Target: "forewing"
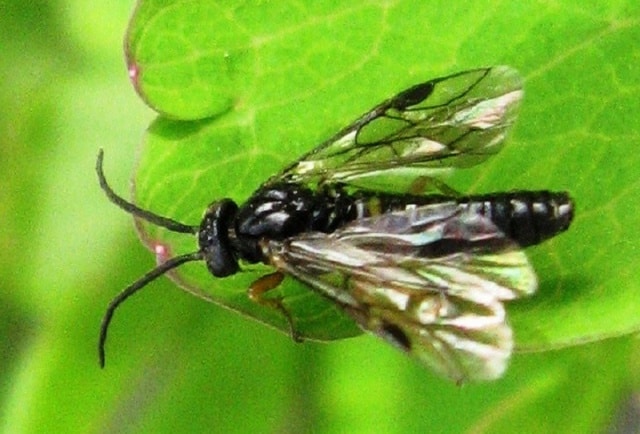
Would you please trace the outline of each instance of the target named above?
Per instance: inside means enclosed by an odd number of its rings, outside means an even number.
[[[466,211],[455,203],[444,203],[414,208],[356,221],[331,234],[308,233],[283,241],[269,241],[268,248],[273,265],[302,281],[341,306],[356,319],[362,328],[375,333],[414,356],[437,371],[458,381],[495,379],[502,374],[512,350],[512,333],[505,321],[505,313],[502,301],[529,294],[536,289],[536,278],[523,251],[499,231],[492,222],[483,216]]]
[[[513,68],[503,66],[466,71],[420,84],[406,90],[375,107],[352,124],[287,168],[268,182],[289,182],[313,184],[342,183],[361,185],[364,177],[370,185],[376,184],[376,178],[394,178],[401,182],[384,182],[389,190],[399,189],[406,193],[406,185],[418,177],[431,177],[443,169],[472,166],[498,152],[509,127],[514,123],[518,106],[523,94],[520,75]]]

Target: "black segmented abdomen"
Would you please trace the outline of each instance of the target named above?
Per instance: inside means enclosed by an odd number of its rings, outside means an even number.
[[[566,230],[569,226],[573,217],[573,203],[567,192],[531,191],[517,191],[505,193],[496,193],[484,195],[466,197],[456,201],[471,210],[487,217],[510,238],[523,247],[537,244]]]
[[[425,196],[411,195],[370,195],[366,193],[358,193],[350,207],[350,212],[346,213],[352,218],[360,218],[373,216],[380,213],[405,210],[408,206],[419,206],[437,203],[455,202],[465,209],[487,217],[502,231],[510,238],[523,247],[537,244],[562,232],[568,228],[573,217],[573,203],[567,192],[552,192],[544,191],[523,191],[505,192],[468,196],[456,198],[442,195],[429,195]]]

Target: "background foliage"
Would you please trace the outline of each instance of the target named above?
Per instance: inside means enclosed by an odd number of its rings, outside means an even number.
[[[122,58],[122,38],[133,6],[126,2],[59,2],[6,2],[0,15],[2,58],[0,183],[2,225],[0,342],[1,426],[5,432],[207,432],[420,432],[429,431],[514,432],[594,432],[614,424],[638,385],[639,360],[636,333],[639,319],[637,257],[640,187],[637,174],[640,95],[639,10],[634,1],[620,1],[580,8],[571,2],[483,3],[402,1],[351,6],[248,2],[149,0],[141,5],[126,42],[127,59],[140,67],[134,82],[144,101],[173,120],[156,120],[148,134],[142,133],[155,116],[132,90]],[[526,94],[518,125],[504,151],[489,163],[449,180],[463,192],[534,188],[569,189],[577,201],[577,218],[569,233],[529,252],[541,280],[540,294],[508,309],[521,350],[563,350],[516,354],[504,380],[457,388],[372,337],[296,345],[284,334],[182,292],[163,278],[124,305],[111,332],[107,370],[98,370],[95,351],[98,324],[106,304],[116,292],[154,265],[149,254],[133,236],[127,217],[107,202],[97,187],[93,167],[98,146],[106,149],[106,173],[118,191],[125,191],[138,157],[138,194],[141,204],[193,223],[210,200],[229,195],[240,200],[287,161],[316,144],[380,100],[415,82],[468,68],[507,63],[523,72]],[[246,284],[241,280],[207,281],[206,295],[221,289],[242,298]],[[193,249],[193,240],[167,242],[175,249]]]

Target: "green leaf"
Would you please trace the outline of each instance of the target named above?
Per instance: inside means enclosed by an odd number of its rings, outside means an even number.
[[[638,31],[634,21],[580,20],[570,8],[557,15],[561,27],[545,31],[542,41],[525,37],[529,32],[542,33],[540,13],[530,18],[517,6],[491,16],[493,25],[508,45],[460,29],[474,14],[457,10],[451,23],[462,38],[454,42],[466,56],[456,60],[437,42],[442,8],[422,7],[407,1],[390,7],[382,5],[344,6],[288,14],[292,5],[239,7],[199,1],[185,3],[141,3],[128,38],[129,63],[142,72],[137,82],[143,96],[154,108],[175,118],[199,120],[170,121],[161,116],[149,130],[136,176],[137,200],[143,207],[195,225],[210,202],[227,196],[241,202],[269,176],[380,101],[418,81],[486,64],[508,63],[520,69],[526,80],[526,96],[519,123],[506,150],[492,161],[448,180],[455,189],[468,192],[519,189],[569,190],[576,203],[576,218],[569,232],[531,251],[531,258],[540,277],[540,291],[535,297],[509,306],[520,349],[544,350],[631,333],[640,329],[640,304],[634,302],[639,288],[631,277],[638,237],[633,229],[640,219],[633,210],[640,199],[640,185],[637,176],[640,154],[633,152],[635,115],[640,107],[640,75],[631,73],[624,52]],[[280,313],[249,302],[244,290],[267,268],[255,267],[237,277],[213,280],[199,264],[178,271],[180,283],[208,299],[224,304],[287,331]],[[314,339],[341,338],[356,332],[332,307],[300,285],[289,282],[281,290],[303,335]],[[176,253],[195,249],[193,240],[158,229],[147,229],[148,244],[163,243]],[[415,28],[426,22],[434,27],[407,44],[401,29]],[[213,65],[222,58],[244,65],[239,69]],[[572,23],[571,34],[554,34]],[[536,49],[537,58],[529,54],[541,42],[546,50]],[[512,26],[512,14],[518,14],[519,26]]]

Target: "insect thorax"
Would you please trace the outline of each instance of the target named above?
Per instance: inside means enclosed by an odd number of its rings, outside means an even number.
[[[337,191],[327,191],[317,195],[307,188],[296,185],[284,184],[260,188],[240,208],[230,199],[225,199],[212,203],[207,210],[201,223],[198,237],[200,249],[203,253],[210,272],[217,277],[223,277],[234,274],[239,270],[238,259],[251,263],[266,262],[259,246],[260,240],[265,239],[281,240],[305,231],[321,231],[326,232],[346,220],[342,214],[348,210],[348,205],[343,206],[342,194]]]
[[[234,274],[239,270],[238,259],[249,263],[270,262],[264,256],[259,244],[261,240],[283,240],[301,233],[310,231],[330,233],[347,222],[377,213],[380,207],[379,200],[372,194],[361,193],[354,195],[349,194],[340,187],[325,188],[315,191],[301,185],[284,183],[271,185],[258,189],[240,208],[230,199],[223,199],[213,203],[209,206],[201,223],[198,236],[199,245],[211,273],[218,278]]]

